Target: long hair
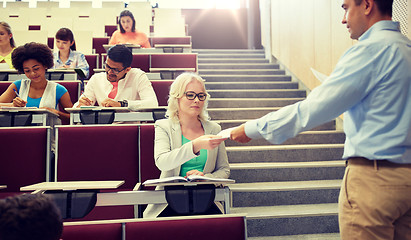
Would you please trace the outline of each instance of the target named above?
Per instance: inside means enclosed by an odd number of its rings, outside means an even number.
[[[120,14],[120,15],[118,19],[118,23],[120,28],[121,33],[125,33],[125,31],[121,24],[121,18],[127,16],[128,16],[132,19],[133,23],[132,28],[132,32],[135,32],[135,28],[136,22],[134,17],[132,13],[130,12],[132,11],[127,10],[123,10]]]
[[[194,73],[190,72],[186,72],[179,75],[174,81],[171,85],[169,95],[168,104],[168,108],[166,112],[166,117],[170,119],[175,122],[179,121],[178,115],[179,103],[179,99],[185,96],[184,91],[185,93],[186,86],[190,83],[196,81],[200,83],[207,94],[207,98],[206,99],[202,110],[198,117],[199,120],[204,121],[211,119],[208,114],[207,110],[209,95],[206,91],[204,81],[200,76]]]
[[[70,46],[70,49],[74,51],[76,51],[76,45],[74,40],[74,36],[71,30],[67,28],[60,28],[57,32],[55,38],[59,40],[66,41],[74,42],[74,44]]]
[[[9,24],[7,22],[1,21],[0,22],[0,26],[4,27],[5,29],[8,33],[8,34],[12,34],[11,28]],[[13,34],[12,37],[10,39],[10,44],[12,48],[16,48],[14,47],[16,46]]]

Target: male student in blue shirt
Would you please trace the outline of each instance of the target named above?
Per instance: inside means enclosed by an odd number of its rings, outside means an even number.
[[[343,159],[347,159],[347,166],[340,193],[339,204],[339,220],[341,239],[359,240],[378,239],[411,239],[411,41],[399,32],[399,23],[391,21],[393,0],[343,0],[342,8],[346,11],[342,23],[346,24],[352,39],[359,39],[357,43],[344,54],[329,77],[308,96],[305,100],[286,107],[255,120],[250,121],[232,131],[231,139],[244,143],[255,138],[264,138],[273,143],[278,144],[302,132],[329,121],[344,113],[344,129],[346,136]]]

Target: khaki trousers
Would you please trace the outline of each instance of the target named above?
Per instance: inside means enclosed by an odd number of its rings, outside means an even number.
[[[344,240],[411,240],[411,164],[404,165],[381,162],[359,158],[348,159],[339,199],[339,222],[341,239]]]

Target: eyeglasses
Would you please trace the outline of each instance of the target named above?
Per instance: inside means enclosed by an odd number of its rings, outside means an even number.
[[[126,68],[121,69],[121,70],[114,68],[110,67],[106,62],[105,64],[105,68],[107,72],[111,70],[114,74],[118,74],[119,73],[126,69]]]
[[[204,101],[206,99],[207,95],[206,93],[198,93],[198,94],[192,91],[189,91],[184,93],[187,99],[190,100],[194,100],[197,96],[200,101]]]

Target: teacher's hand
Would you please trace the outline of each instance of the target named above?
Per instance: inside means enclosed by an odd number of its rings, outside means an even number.
[[[220,136],[212,135],[203,135],[193,140],[193,151],[194,153],[198,153],[201,149],[204,149],[211,150],[217,147],[225,140],[228,138],[221,138]]]
[[[230,139],[235,141],[238,142],[243,143],[247,143],[252,139],[248,137],[247,136],[245,133],[245,126],[243,123],[242,125],[235,129],[231,131],[230,138]]]

